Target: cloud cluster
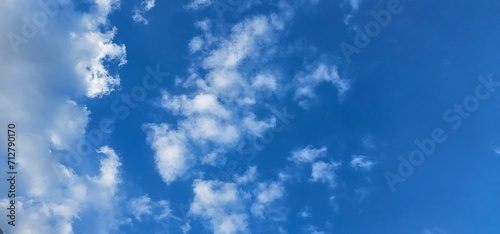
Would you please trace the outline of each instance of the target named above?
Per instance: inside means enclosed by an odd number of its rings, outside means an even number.
[[[285,193],[283,181],[269,181],[256,183],[256,176],[255,167],[251,167],[247,172],[240,176],[236,176],[232,182],[224,182],[216,180],[196,180],[193,184],[194,199],[190,206],[189,214],[193,217],[202,218],[203,222],[207,222],[210,230],[214,233],[221,234],[242,233],[246,233],[250,231],[248,225],[251,218],[254,217],[261,221],[275,217],[272,211],[276,209],[276,202],[282,199]]]
[[[330,188],[334,188],[337,186],[336,175],[336,170],[341,166],[341,162],[331,161],[329,162],[321,161],[320,158],[325,158],[327,155],[327,148],[324,146],[320,148],[315,148],[311,145],[309,145],[304,148],[293,150],[290,157],[288,157],[288,160],[293,162],[296,166],[307,165],[311,165],[311,176],[310,181],[315,182],[320,182],[328,184]]]
[[[305,108],[311,99],[315,98],[315,88],[323,82],[328,82],[334,86],[341,95],[349,89],[349,83],[339,77],[336,66],[322,58],[309,63],[292,77],[284,72],[279,61],[295,53],[285,48],[280,43],[294,17],[294,8],[284,1],[275,2],[278,11],[267,15],[253,15],[233,25],[229,32],[219,31],[217,23],[207,19],[195,23],[201,34],[193,37],[189,44],[191,64],[188,69],[186,77],[176,77],[176,92],[164,90],[161,106],[175,117],[175,121],[146,125],[149,143],[155,151],[155,159],[160,174],[165,182],[169,184],[185,175],[188,169],[200,164],[216,166],[225,161],[225,153],[243,140],[261,137],[264,132],[276,126],[276,117],[270,111],[279,103],[269,98],[286,96],[292,86],[295,100]],[[209,3],[208,1],[194,1],[190,4],[196,7]]]
[[[257,112],[261,107],[260,102],[278,90],[280,76],[267,69],[259,69],[267,61],[273,57],[273,53],[268,50],[277,44],[274,39],[283,26],[283,21],[278,15],[266,16],[258,15],[235,25],[229,36],[216,37],[209,33],[210,21],[199,22],[200,28],[205,29],[202,37],[196,37],[191,43],[192,50],[195,54],[194,62],[189,70],[190,76],[184,81],[178,80],[178,86],[191,90],[184,94],[174,95],[166,91],[163,93],[162,107],[173,115],[179,120],[174,124],[162,123],[164,124],[147,125],[150,144],[155,148],[157,165],[164,181],[168,184],[184,174],[193,163],[201,159],[205,163],[213,165],[218,161],[228,149],[235,146],[239,140],[249,137],[258,137],[266,130],[272,128],[276,125],[276,118],[269,112]]]

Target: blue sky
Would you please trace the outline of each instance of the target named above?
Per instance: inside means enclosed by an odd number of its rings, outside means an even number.
[[[8,225],[7,209],[11,201],[7,196],[8,181],[0,181],[0,227],[7,233],[216,233],[401,234],[495,234],[500,232],[500,135],[498,128],[500,93],[500,70],[497,64],[500,38],[500,3],[496,1],[362,0],[278,0],[228,0],[138,1],[110,0],[66,1],[47,0],[43,1],[0,1],[0,67],[1,71],[0,102],[2,132],[10,122],[17,125],[17,158],[16,227]],[[7,152],[7,144],[1,143],[0,151]]]

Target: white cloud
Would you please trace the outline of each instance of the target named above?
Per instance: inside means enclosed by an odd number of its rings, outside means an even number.
[[[144,0],[143,4],[145,5],[144,8],[144,9],[148,11],[152,9],[155,5],[155,0]]]
[[[374,164],[371,160],[368,159],[368,157],[361,155],[352,155],[352,159],[350,163],[351,167],[357,170],[363,170],[370,171],[372,168]]]
[[[120,183],[119,176],[119,168],[121,164],[116,153],[110,147],[104,146],[98,150],[98,152],[106,155],[108,157],[101,161],[100,175],[97,177],[92,177],[92,181],[101,188],[103,189],[102,193],[116,193],[115,189],[118,183]]]
[[[232,183],[225,183],[217,181],[205,181],[197,180],[193,185],[193,189],[195,196],[190,208],[190,213],[197,216],[207,219],[210,224],[211,230],[216,234],[227,234],[245,232],[248,225],[247,220],[248,218],[245,212],[243,212],[243,204],[241,199],[241,195],[237,188],[236,184]]]
[[[191,53],[194,53],[202,49],[204,42],[202,38],[198,36],[192,38],[189,44],[189,49]]]
[[[252,205],[251,209],[251,213],[255,216],[262,218],[264,217],[265,208],[270,206],[270,204],[277,200],[282,198],[284,194],[284,186],[279,182],[273,182],[271,183],[259,183],[258,188],[254,192],[256,198],[256,202]]]
[[[110,231],[108,230],[115,230],[122,224],[123,220],[119,219],[118,207],[118,203],[120,200],[118,197],[118,186],[121,182],[120,173],[120,169],[121,163],[116,153],[110,148],[106,146],[100,148],[98,152],[107,156],[100,161],[100,175],[88,178],[92,183],[88,191],[89,201],[95,208],[99,216],[94,219],[93,230],[103,230],[95,232],[99,233],[105,233]]]
[[[142,221],[142,216],[147,216],[152,214],[152,210],[151,199],[146,195],[145,195],[138,198],[132,199],[129,201],[129,206],[131,207],[133,215],[138,221]]]
[[[269,89],[270,90],[275,90],[277,87],[276,78],[272,76],[274,75],[264,74],[258,74],[254,79],[252,86],[256,88],[262,88],[264,87]]]
[[[220,24],[209,19],[197,22],[194,26],[201,32],[187,42],[191,61],[184,77],[175,77],[175,90],[163,91],[161,106],[172,117],[154,124],[147,124],[148,141],[155,153],[155,159],[159,173],[167,185],[181,178],[197,177],[193,184],[194,197],[190,206],[189,218],[184,229],[188,230],[193,219],[199,219],[213,233],[241,233],[250,232],[249,223],[255,221],[261,222],[269,218],[273,219],[280,200],[284,195],[283,181],[273,182],[257,182],[256,169],[250,167],[248,171],[241,176],[229,177],[230,181],[208,180],[204,178],[205,173],[197,171],[199,164],[218,166],[228,151],[245,139],[253,140],[262,136],[265,131],[276,126],[277,119],[270,109],[277,105],[269,97],[286,95],[297,90],[296,100],[311,99],[315,87],[324,82],[332,83],[339,91],[339,95],[348,89],[348,83],[338,77],[337,70],[333,63],[322,62],[314,62],[306,66],[303,73],[295,75],[291,80],[289,74],[281,74],[282,68],[278,66],[278,60],[294,53],[288,49],[283,50],[281,37],[286,36],[286,27],[295,12],[285,1],[276,2],[279,12],[266,15],[253,15],[235,24],[228,30],[220,30]],[[313,166],[314,180],[327,183],[333,187],[335,183],[334,170],[338,164],[331,162],[322,168],[320,164]],[[326,156],[326,147],[316,149],[309,145],[304,151],[290,157],[292,161],[312,163],[318,158]],[[212,1],[194,0],[185,7],[193,10],[205,8],[210,5]],[[298,89],[308,86],[311,91],[309,96],[305,95]]]
[[[207,142],[211,142],[222,145],[230,145],[235,143],[240,136],[240,134],[237,127],[231,123],[226,122],[216,118],[205,116],[201,117],[196,117],[182,122],[181,124],[185,129],[189,129],[190,138],[202,144]]]
[[[5,123],[13,121],[18,125],[17,144],[23,153],[17,160],[17,173],[30,180],[18,180],[18,220],[15,228],[6,227],[6,233],[73,233],[76,227],[84,223],[93,227],[92,233],[108,233],[126,220],[119,220],[119,210],[116,205],[121,201],[119,196],[120,174],[120,160],[111,148],[103,147],[97,152],[92,151],[89,158],[101,158],[98,165],[91,165],[92,160],[87,160],[85,167],[75,168],[82,165],[69,159],[80,140],[84,139],[91,112],[88,108],[77,100],[85,100],[85,96],[92,98],[106,95],[120,84],[119,76],[113,74],[108,69],[118,68],[126,62],[125,46],[116,44],[113,40],[117,32],[116,28],[109,24],[107,16],[119,6],[120,1],[91,1],[89,10],[84,12],[78,10],[71,2],[55,1],[47,10],[29,1],[0,1],[0,34],[9,36],[0,38],[0,68],[2,72],[0,91],[0,122]],[[25,23],[21,19],[25,17],[32,19],[35,14],[47,16],[47,22],[39,27]],[[23,28],[31,27],[33,35],[28,35]],[[5,210],[8,201],[3,199],[0,205]],[[97,214],[100,218],[92,218],[89,213]],[[5,182],[0,182],[0,186],[6,186]],[[5,146],[0,146],[0,149],[6,151]],[[90,169],[97,168],[97,172]]]
[[[11,231],[14,233],[73,233],[73,226],[82,213],[89,211],[97,212],[100,218],[89,218],[85,220],[85,224],[93,226],[94,233],[107,233],[111,230],[116,228],[119,224],[117,208],[118,200],[115,198],[120,181],[119,168],[121,164],[117,155],[108,146],[100,148],[99,152],[105,156],[100,161],[100,173],[96,176],[79,176],[74,171],[67,167],[56,163],[52,165],[57,169],[51,172],[50,167],[44,168],[46,174],[52,174],[54,178],[45,177],[42,181],[52,187],[47,190],[36,190],[33,195],[27,194],[23,196],[19,196],[17,209],[20,215],[15,228],[11,230],[7,227],[7,231]],[[1,208],[7,207],[9,202],[7,199],[3,199],[0,203]],[[33,175],[33,173],[25,172],[24,166],[20,166],[19,171],[28,175]]]
[[[226,162],[225,158],[221,157],[220,154],[213,152],[206,155],[202,156],[201,157],[201,163],[205,165],[216,166],[221,165]]]
[[[140,197],[128,200],[128,205],[131,213],[137,221],[141,222],[143,218],[148,218],[153,217],[156,222],[163,220],[168,217],[171,217],[172,210],[170,209],[169,202],[164,200],[154,201],[146,194]]]
[[[297,150],[293,151],[291,156],[287,159],[294,162],[295,163],[310,163],[314,161],[319,158],[325,157],[327,152],[327,148],[323,146],[324,147],[318,148],[314,148],[310,145],[308,145],[308,146],[302,149]]]
[[[185,7],[188,9],[193,10],[197,10],[202,9],[212,4],[213,2],[213,0],[193,0],[193,1]]]
[[[310,233],[312,234],[325,234],[325,232],[321,231],[314,230],[314,231]]]
[[[147,25],[149,22],[144,16],[145,13],[149,11],[155,7],[155,0],[143,0],[140,5],[139,7],[135,7],[132,11],[133,15],[132,14],[132,19],[137,23],[142,23]]]
[[[179,89],[186,88],[186,94],[172,95],[164,90],[161,106],[178,118],[175,124],[148,125],[150,143],[155,151],[157,166],[164,181],[168,184],[187,173],[187,168],[191,168],[199,163],[214,165],[224,161],[225,152],[236,145],[242,139],[259,137],[267,130],[276,126],[276,118],[269,109],[265,114],[256,115],[256,111],[260,106],[257,101],[270,96],[269,90],[278,90],[281,85],[273,72],[248,72],[248,69],[258,70],[265,66],[266,62],[274,56],[269,48],[274,48],[278,42],[274,40],[282,29],[282,17],[274,14],[270,16],[258,15],[240,22],[233,26],[230,34],[215,36],[209,31],[211,23],[207,20],[198,22],[198,26],[204,33],[200,36],[194,37],[190,44],[190,52],[200,52],[199,56],[193,57],[192,64],[188,71],[189,75],[186,80],[177,79],[176,83]]]
[[[191,229],[191,227],[189,223],[185,223],[185,224],[181,226],[181,231],[184,233],[188,233]]]
[[[193,182],[193,192],[195,196],[190,206],[189,217],[195,217],[202,218],[203,221],[213,233],[246,233],[250,231],[249,224],[251,219],[250,214],[254,217],[258,218],[257,222],[262,222],[270,218],[274,221],[282,220],[278,202],[285,194],[285,189],[282,181],[276,181],[256,182],[257,176],[256,167],[249,167],[245,173],[232,178],[232,182],[226,182],[215,180],[204,180],[198,179]]]
[[[326,163],[321,161],[313,164],[312,163],[312,167],[311,180],[314,182],[319,182],[328,183],[331,188],[335,188],[337,184],[336,179],[336,175],[335,171],[340,165],[341,164],[336,162]]]
[[[327,63],[323,61],[316,61],[306,66],[305,71],[299,72],[294,79],[296,89],[294,99],[299,102],[299,105],[307,109],[310,105],[310,99],[314,99],[316,97],[315,88],[323,82],[328,82],[335,86],[337,90],[340,97],[347,91],[348,91],[350,86],[348,80],[342,79],[340,77],[337,70],[337,66]]]
[[[345,16],[343,21],[345,25],[349,25],[353,16],[352,14],[349,14],[345,15]]]
[[[239,184],[245,184],[251,182],[253,182],[256,178],[256,174],[257,174],[255,165],[251,167],[249,167],[249,168],[245,174],[241,176],[237,177],[236,177],[235,181]]]
[[[149,132],[148,133],[148,140],[155,152],[155,160],[157,168],[165,183],[169,184],[186,172],[189,167],[189,163],[192,159],[192,157],[189,153],[185,141],[186,137],[183,132],[170,131],[168,125],[163,124],[161,125],[148,125]]]
[[[343,21],[345,25],[350,25],[353,16],[359,9],[360,5],[362,1],[363,0],[349,0],[349,7],[351,8],[350,13],[346,14]]]
[[[89,32],[85,32],[80,34],[76,33],[71,33],[71,38],[76,41],[75,47],[71,50],[76,51],[79,60],[75,61],[77,70],[80,75],[84,77],[87,88],[87,97],[97,97],[108,94],[117,86],[120,84],[119,75],[111,76],[105,66],[105,63],[111,61],[118,61],[120,66],[126,63],[125,54],[126,54],[124,45],[118,45],[113,43],[112,41],[117,31],[115,27],[110,31],[103,33],[100,32],[99,25],[90,24]],[[89,52],[88,56],[80,57],[80,56]],[[91,18],[93,16],[84,15]]]
[[[272,117],[266,120],[257,120],[255,114],[251,113],[247,115],[249,116],[244,117],[242,121],[243,121],[242,125],[250,134],[256,136],[261,137],[264,132],[268,129],[273,128],[276,126],[276,118]]]

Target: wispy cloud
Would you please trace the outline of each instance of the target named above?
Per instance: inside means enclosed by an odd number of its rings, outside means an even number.
[[[140,222],[145,218],[146,219],[152,218],[156,221],[159,222],[166,219],[166,218],[173,217],[169,202],[165,200],[153,201],[147,194],[145,195],[131,199],[127,202],[129,210],[136,220]]]
[[[374,165],[374,163],[370,160],[369,160],[367,156],[359,155],[354,155],[350,156],[352,157],[350,164],[353,169],[360,170],[370,171]]]
[[[341,79],[338,73],[336,65],[319,60],[317,60],[309,64],[305,67],[305,71],[299,72],[294,79],[294,81],[296,88],[294,98],[303,108],[308,109],[310,105],[310,100],[315,98],[316,96],[315,88],[323,82],[331,83],[337,90],[339,97],[341,97],[345,92],[349,90],[350,85],[348,80]]]
[[[292,151],[292,155],[287,159],[296,163],[311,163],[315,161],[316,159],[320,158],[325,157],[327,152],[327,148],[323,146],[324,147],[318,148],[313,148],[312,144],[305,147],[305,148]]]
[[[145,13],[151,10],[155,7],[155,0],[143,0],[143,2],[141,2],[140,6],[136,6],[132,11],[133,15],[132,14],[132,19],[137,23],[142,23],[147,25],[150,22],[144,16]]]
[[[349,0],[350,5],[353,10],[353,11],[357,11],[359,9],[360,1],[361,0]]]
[[[196,10],[202,9],[212,4],[213,2],[213,0],[194,0],[186,6],[187,9]]]
[[[259,183],[257,188],[254,192],[256,199],[256,201],[252,204],[251,211],[252,214],[260,218],[264,218],[264,213],[267,207],[272,203],[277,200],[282,198],[284,194],[284,187],[282,183],[278,182],[273,182],[269,183]]]

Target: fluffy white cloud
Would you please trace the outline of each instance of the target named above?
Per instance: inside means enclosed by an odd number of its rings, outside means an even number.
[[[357,170],[364,170],[368,171],[371,170],[374,164],[371,160],[369,160],[367,156],[359,155],[352,155],[352,159],[350,163],[351,167]]]
[[[294,162],[295,163],[310,163],[321,157],[325,157],[327,152],[327,148],[323,146],[324,147],[318,148],[314,148],[310,145],[308,145],[308,146],[302,149],[297,150],[293,151],[291,156],[287,159]]]
[[[0,91],[0,122],[7,123],[12,121],[17,124],[17,145],[22,153],[17,158],[17,173],[30,180],[18,180],[18,210],[19,214],[16,228],[4,230],[10,233],[73,233],[78,223],[84,223],[93,227],[93,233],[107,233],[121,224],[117,207],[120,181],[120,160],[111,148],[103,147],[97,152],[92,152],[91,156],[101,156],[100,165],[78,168],[67,157],[75,144],[85,137],[90,110],[75,100],[82,100],[86,96],[91,98],[106,95],[119,85],[119,78],[107,69],[114,67],[119,67],[126,63],[125,46],[112,42],[117,30],[109,24],[107,18],[119,5],[119,1],[91,1],[89,10],[85,12],[78,11],[71,1],[40,1],[38,5],[30,1],[0,1],[0,34],[8,36],[0,38],[0,67],[2,71]],[[89,211],[98,214],[100,218],[92,218],[86,215]],[[7,200],[3,199],[1,205],[2,209],[6,208]],[[98,173],[88,168],[99,168]],[[5,182],[0,182],[0,186],[6,186]],[[0,149],[6,151],[5,146],[0,146]],[[40,21],[45,15],[47,21]]]
[[[24,4],[20,2],[5,1],[0,3],[2,8],[2,25],[0,32],[8,37],[2,37],[0,44],[1,49],[8,60],[2,59],[2,65],[11,68],[14,72],[8,75],[12,77],[27,76],[34,80],[41,75],[46,83],[40,87],[68,86],[68,93],[76,92],[77,95],[83,91],[89,97],[96,97],[104,95],[112,91],[120,82],[118,76],[110,74],[106,67],[115,62],[120,66],[126,63],[125,46],[116,44],[112,41],[117,31],[114,27],[110,26],[107,21],[107,16],[119,5],[119,1],[96,1],[95,6],[88,12],[76,12],[71,2],[62,5],[55,1],[40,1],[46,4]],[[19,69],[13,70],[20,67],[31,67],[31,71],[44,70],[35,76]],[[47,16],[47,21],[34,21],[40,15]],[[43,64],[45,66],[57,65],[53,71],[39,66]]]
[[[169,184],[186,172],[190,164],[188,163],[192,158],[188,151],[185,141],[186,136],[181,132],[170,131],[167,125],[164,124],[160,125],[149,125],[150,130],[148,134],[148,141],[151,143],[152,147],[155,151],[155,159],[157,168],[165,183]]]
[[[241,198],[242,196],[238,190],[236,184],[232,183],[225,183],[218,181],[196,181],[193,185],[193,189],[195,196],[190,208],[190,212],[194,215],[202,217],[209,221],[212,231],[217,234],[224,234],[239,233],[247,231],[247,220],[248,218],[245,212],[243,212],[244,205]]]
[[[144,16],[145,13],[149,11],[155,7],[155,0],[143,0],[140,5],[141,6],[136,7],[132,10],[133,16],[132,14],[132,19],[137,23],[142,23],[147,25],[149,22]]]
[[[266,207],[267,207],[276,200],[281,199],[284,193],[284,186],[279,182],[273,182],[269,183],[259,183],[258,188],[254,191],[256,198],[256,202],[252,205],[251,209],[251,213],[255,216],[262,218]]]
[[[319,162],[315,162],[312,166],[311,180],[314,182],[321,182],[328,183],[331,188],[335,188],[337,184],[336,179],[336,175],[335,171],[340,165],[341,164],[336,162],[326,163],[321,161]]]
[[[73,225],[81,215],[87,211],[97,212],[100,218],[94,218],[86,219],[85,223],[92,226],[95,233],[106,233],[118,227],[121,222],[118,218],[117,206],[119,200],[116,198],[118,186],[120,182],[119,169],[121,164],[118,157],[113,150],[106,146],[98,151],[105,156],[100,160],[100,173],[95,176],[85,176],[77,175],[72,169],[57,163],[51,164],[56,170],[52,171],[50,166],[44,169],[46,174],[51,174],[52,178],[46,176],[42,178],[43,183],[47,183],[51,188],[39,189],[30,193],[19,196],[17,208],[19,214],[15,229],[10,230],[8,227],[7,231],[14,233],[74,233]],[[0,204],[3,208],[8,207],[9,200],[3,199]],[[25,171],[25,165],[19,167],[19,174],[21,172],[32,175]]]

